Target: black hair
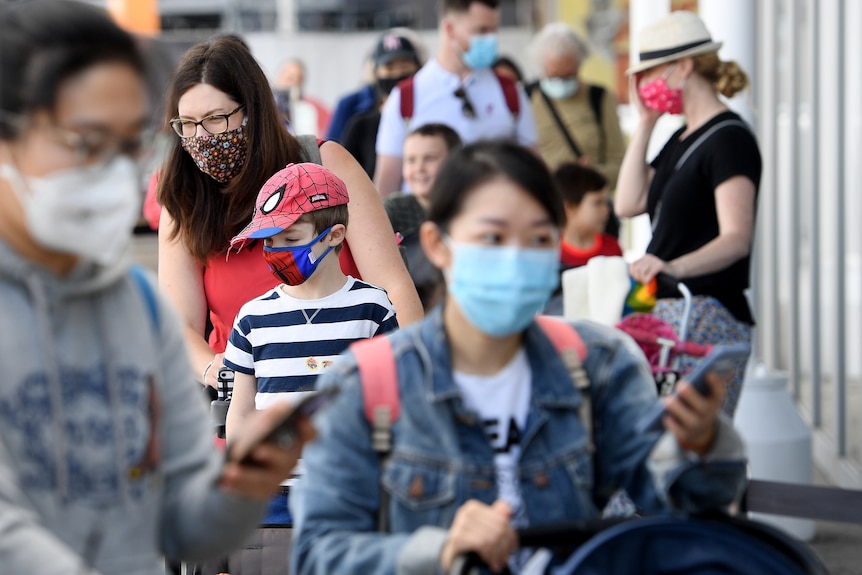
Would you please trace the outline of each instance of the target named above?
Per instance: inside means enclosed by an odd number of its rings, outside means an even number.
[[[512,59],[507,56],[499,56],[494,62],[491,67],[496,70],[496,68],[500,66],[508,68],[512,70],[515,74],[516,78],[518,82],[523,82],[523,76],[522,72],[520,68]]]
[[[470,6],[474,3],[478,3],[483,4],[490,8],[495,9],[499,8],[500,3],[499,0],[441,0],[440,5],[440,14],[447,14],[451,12],[459,12],[461,13],[469,11]]]
[[[447,125],[440,123],[428,123],[420,126],[410,132],[407,137],[415,135],[430,137],[439,137],[443,139],[448,153],[463,146],[461,138],[456,131]]]
[[[450,153],[444,161],[430,191],[430,207],[427,219],[445,231],[450,223],[460,212],[467,196],[479,186],[497,177],[503,177],[518,185],[547,211],[553,223],[559,228],[564,227],[565,215],[562,201],[545,164],[533,151],[514,143],[506,141],[480,141]]]
[[[585,195],[592,192],[598,192],[608,187],[608,181],[606,177],[595,169],[574,163],[568,162],[559,166],[553,175],[554,181],[564,202],[577,206],[581,203]]]
[[[39,110],[54,110],[59,86],[65,80],[96,64],[115,62],[127,64],[144,76],[146,72],[143,57],[135,39],[116,24],[103,9],[77,2],[57,0],[38,0],[0,7],[0,114],[23,115]],[[0,139],[10,139],[16,137],[18,126],[8,121],[0,121]]]

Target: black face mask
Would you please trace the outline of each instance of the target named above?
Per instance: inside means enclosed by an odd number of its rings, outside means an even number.
[[[376,83],[378,92],[384,96],[388,96],[392,89],[400,82],[412,76],[412,74],[408,74],[400,77],[394,78],[377,78]]]

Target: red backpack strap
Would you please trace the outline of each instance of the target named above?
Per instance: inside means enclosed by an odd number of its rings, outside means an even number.
[[[583,362],[587,353],[587,349],[576,330],[567,322],[558,318],[540,315],[536,317],[536,322],[550,341],[560,356],[568,371],[573,384],[581,394],[581,407],[579,411],[579,417],[588,435],[588,444],[591,451],[593,450],[593,433],[590,383],[588,375],[583,367]]]
[[[402,118],[405,122],[409,122],[412,118],[414,110],[414,77],[411,76],[396,84],[400,91],[400,110]]]
[[[520,103],[517,85],[513,79],[501,75],[495,72],[495,73],[502,89],[507,106],[513,116],[517,118],[520,112]]]
[[[376,452],[384,454],[391,450],[391,428],[400,414],[400,403],[396,365],[390,341],[386,336],[380,336],[353,343],[350,348],[356,358],[362,389],[365,416],[372,428],[372,445]]]

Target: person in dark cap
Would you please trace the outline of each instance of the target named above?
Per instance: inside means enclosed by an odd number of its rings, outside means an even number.
[[[326,137],[343,144],[348,124],[356,115],[379,109],[381,91],[388,95],[399,78],[405,78],[416,72],[425,61],[425,50],[414,32],[406,28],[391,28],[381,34],[368,57],[368,66],[371,72],[367,83],[357,90],[343,96],[335,107]]]
[[[370,86],[374,97],[369,107],[365,110],[356,114],[346,122],[341,141],[344,146],[364,168],[370,177],[373,176],[376,165],[375,145],[382,107],[392,89],[401,81],[414,74],[422,66],[422,58],[417,47],[417,41],[410,32],[402,29],[391,29],[380,36],[372,53],[373,63],[374,83]]]

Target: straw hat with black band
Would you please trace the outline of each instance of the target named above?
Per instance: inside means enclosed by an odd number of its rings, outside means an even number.
[[[626,74],[630,75],[641,72],[662,64],[684,58],[718,51],[722,47],[722,42],[714,42],[702,20],[694,13],[687,11],[673,11],[670,15],[655,22],[640,31],[638,36],[639,62],[627,69]]]

